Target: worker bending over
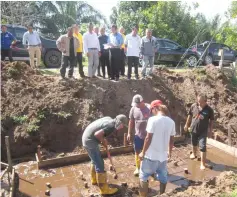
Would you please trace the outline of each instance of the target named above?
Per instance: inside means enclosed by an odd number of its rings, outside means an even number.
[[[106,149],[107,151],[108,147],[108,143],[106,139],[107,136],[116,131],[122,130],[127,124],[128,121],[126,116],[121,114],[115,117],[117,118],[113,119],[111,117],[107,117],[101,118],[91,123],[85,130],[83,134],[82,139],[83,146],[87,151],[92,163],[91,166],[91,183],[94,185],[98,184],[100,191],[101,194],[113,194],[117,192],[117,188],[110,188],[107,183],[107,179],[105,170],[104,169],[104,162],[101,156],[101,155],[99,147],[100,142]]]
[[[146,197],[148,192],[148,178],[154,174],[156,179],[160,181],[160,194],[163,194],[165,192],[167,181],[167,164],[168,156],[170,159],[174,141],[175,129],[175,124],[173,120],[166,115],[170,115],[166,106],[162,104],[160,100],[156,100],[151,103],[150,109],[153,115],[154,116],[149,118],[146,129],[147,133],[142,151],[139,155],[142,161],[139,175],[140,181],[140,197]]]

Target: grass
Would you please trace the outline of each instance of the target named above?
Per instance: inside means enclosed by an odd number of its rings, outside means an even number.
[[[25,123],[28,119],[28,116],[24,115],[25,116],[13,116],[11,117],[14,123],[21,124]]]
[[[59,111],[61,112],[54,113],[52,114],[59,116],[57,117],[61,117],[65,119],[66,119],[72,116],[72,114],[71,113],[67,113],[63,111]]]
[[[220,196],[218,197],[237,197],[237,186],[230,194],[224,193],[220,194]]]
[[[13,77],[17,75],[19,71],[15,68],[11,67],[9,67],[7,71],[8,78],[9,77]]]

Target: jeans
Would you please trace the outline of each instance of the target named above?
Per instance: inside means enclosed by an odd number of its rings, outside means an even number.
[[[146,182],[148,180],[149,176],[153,175],[155,172],[155,175],[156,179],[160,181],[161,183],[166,184],[168,179],[167,165],[167,161],[159,162],[161,161],[153,161],[146,158],[144,158],[141,164],[141,167],[139,177],[143,182]]]
[[[68,62],[69,64],[69,68],[68,77],[72,77],[73,75],[74,68],[76,65],[76,57],[62,56],[62,64],[60,70],[61,76],[64,77],[65,77],[66,71],[67,66],[68,68]]]
[[[78,68],[80,76],[84,76],[83,66],[82,61],[82,52],[77,52],[77,56]]]
[[[135,73],[135,77],[138,78],[138,71],[139,57],[133,56],[128,56],[128,79],[132,78],[131,77],[132,68],[134,65]]]
[[[206,142],[207,134],[205,133],[200,134],[194,133],[192,131],[191,135],[191,139],[192,143],[193,146],[197,146],[199,142],[199,148],[201,152],[206,152]]]
[[[95,171],[98,173],[103,173],[104,171],[104,161],[102,157],[98,146],[97,147],[92,149],[85,147],[84,147],[87,151],[93,165],[95,165]]]
[[[140,153],[143,148],[144,143],[144,139],[141,139],[139,136],[135,135],[134,140],[134,149],[136,153]]]
[[[143,56],[143,60],[142,75],[144,76],[152,74],[154,63],[154,56]],[[146,70],[148,66],[149,64],[150,66],[150,70],[149,68],[148,73]]]
[[[12,49],[1,49],[1,60],[4,61],[6,57],[8,57],[10,62],[13,62],[12,53]]]

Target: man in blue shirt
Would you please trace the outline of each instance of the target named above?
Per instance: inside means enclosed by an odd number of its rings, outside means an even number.
[[[29,53],[30,61],[30,65],[32,68],[36,68],[40,65],[41,59],[41,41],[39,35],[36,31],[33,31],[33,26],[31,25],[27,25],[28,31],[24,33],[23,38],[23,44],[27,49]],[[34,60],[35,54],[37,59],[36,65],[34,64]]]
[[[12,56],[12,52],[11,45],[15,43],[16,43],[16,39],[15,38],[11,33],[7,31],[7,27],[4,25],[1,26],[1,32],[2,30],[1,35],[1,60],[4,61],[6,57],[8,57],[10,62],[14,61],[13,60]]]
[[[119,79],[120,64],[121,58],[121,53],[120,49],[122,44],[124,43],[123,38],[121,34],[117,32],[117,27],[116,25],[112,25],[111,31],[113,32],[109,35],[108,43],[110,46],[110,54],[111,76],[111,80],[115,80],[118,81]]]

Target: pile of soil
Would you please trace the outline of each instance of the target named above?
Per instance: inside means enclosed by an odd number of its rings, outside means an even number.
[[[230,80],[222,73],[214,67],[208,67],[202,70],[194,70],[183,73],[176,73],[163,68],[157,69],[152,77],[141,80],[123,80],[116,82],[99,79],[74,79],[60,80],[58,76],[45,76],[38,71],[34,70],[24,63],[16,62],[5,64],[1,62],[2,73],[1,96],[1,118],[2,140],[3,144],[2,149],[2,156],[6,153],[5,149],[4,136],[10,136],[11,149],[13,157],[20,157],[24,155],[36,152],[36,149],[39,144],[48,151],[57,153],[64,152],[74,152],[76,153],[81,151],[81,137],[84,130],[89,123],[94,120],[104,116],[109,116],[114,117],[119,114],[123,114],[128,115],[131,107],[132,97],[136,94],[141,94],[146,102],[149,103],[155,99],[160,99],[167,105],[176,124],[176,128],[178,135],[182,130],[186,117],[187,111],[190,106],[195,100],[195,94],[201,92],[206,93],[211,105],[215,110],[217,122],[214,127],[223,133],[223,141],[226,140],[228,124],[232,124],[237,122],[237,91],[235,87],[231,85]],[[121,146],[123,143],[123,133],[124,132],[116,133],[110,137],[111,146]],[[232,137],[237,137],[237,131]]]
[[[169,196],[176,197],[191,197],[189,196],[196,197],[221,197],[219,196],[228,197],[226,196],[232,197],[237,196],[237,176],[234,172],[230,171],[226,172],[223,172],[217,177],[198,183],[194,182],[190,184],[192,185],[186,188],[178,188],[170,192],[164,193],[166,194],[161,195],[161,197],[171,197]]]

